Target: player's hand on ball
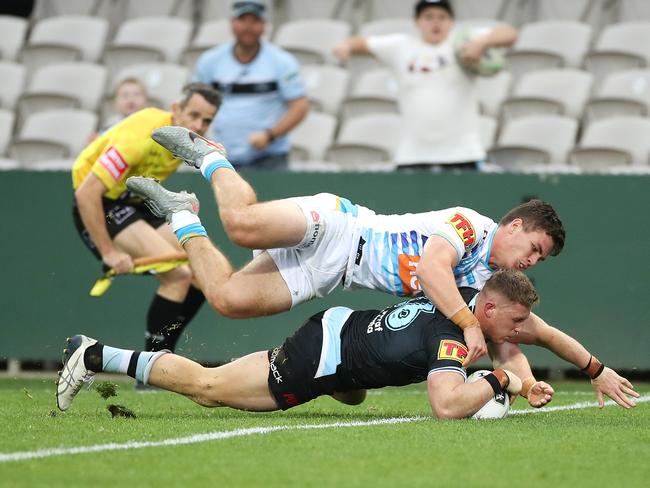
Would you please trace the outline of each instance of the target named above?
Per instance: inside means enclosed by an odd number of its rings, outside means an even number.
[[[539,408],[549,403],[552,399],[554,394],[554,390],[548,383],[541,381],[537,381],[529,390],[527,398],[530,405],[535,408]]]

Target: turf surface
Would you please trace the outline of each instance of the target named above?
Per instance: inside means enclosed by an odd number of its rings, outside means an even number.
[[[327,397],[286,412],[261,414],[199,407],[184,398],[165,392],[135,393],[130,382],[118,381],[118,395],[104,399],[94,390],[81,392],[70,411],[63,413],[56,411],[53,379],[0,379],[0,487],[87,487],[245,486],[368,487],[494,486],[559,487],[602,486],[648,487],[650,478],[650,401],[628,411],[616,406],[510,416],[499,421],[439,421],[424,419],[389,425],[366,425],[387,418],[429,416],[429,409],[423,385],[373,392],[361,406],[347,407]],[[554,407],[596,401],[587,381],[579,383],[555,383]],[[56,448],[84,447],[112,444],[121,449],[73,453],[68,451],[38,459],[8,460],[2,455]],[[211,440],[181,445],[133,446],[134,442],[147,443],[217,432]],[[136,418],[113,418],[107,408],[111,404],[120,404],[135,412]],[[636,389],[643,395],[650,395],[649,384],[639,384]],[[520,410],[526,407],[519,398],[513,409]],[[316,425],[330,425],[319,429],[306,427]],[[253,428],[270,429],[253,432]],[[358,421],[364,425],[348,425]]]

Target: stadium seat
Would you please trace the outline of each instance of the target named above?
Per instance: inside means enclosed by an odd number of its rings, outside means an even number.
[[[533,72],[523,76],[515,86],[512,96],[504,102],[502,109],[502,115],[505,119],[536,114],[561,114],[576,118],[581,117],[593,83],[593,76],[587,72],[571,69],[563,69],[559,70],[545,70]]]
[[[0,109],[0,157],[3,157],[7,155],[7,151],[10,140],[13,133],[13,128],[15,119],[13,111],[4,109]]]
[[[301,72],[309,100],[315,108],[333,115],[337,115],[346,92],[349,79],[349,74],[345,69],[334,66],[324,65],[305,65],[301,67]]]
[[[324,160],[326,149],[333,143],[337,120],[335,116],[326,113],[310,112],[304,120],[290,132],[291,150],[290,155],[290,159],[296,161],[320,161]]]
[[[366,72],[361,75],[351,91],[350,95],[344,101],[342,114],[344,120],[354,117],[375,113],[398,113],[397,97],[398,87],[397,82],[391,72],[385,68],[378,68],[378,69]]]
[[[505,70],[492,77],[481,77],[477,78],[478,96],[481,109],[484,114],[493,117],[499,117],[502,105],[509,95],[512,81],[512,75],[506,70]]]
[[[498,125],[497,120],[493,117],[481,115],[479,120],[480,128],[480,137],[483,148],[488,151],[494,146],[497,132]]]
[[[321,19],[326,18],[344,20],[349,19],[353,17],[354,2],[335,0],[320,0],[316,1],[294,0],[283,0],[283,2],[276,2],[281,9],[283,8],[282,17],[288,21],[292,21],[308,19]]]
[[[64,15],[102,16],[106,18],[117,2],[114,0],[37,0],[32,16],[36,19],[40,19]]]
[[[622,22],[645,21],[650,21],[650,3],[646,0],[619,0],[620,6],[619,20]]]
[[[455,18],[460,20],[467,19],[485,18],[486,19],[504,19],[506,11],[508,7],[509,0],[458,0],[452,3],[454,3]]]
[[[392,157],[400,138],[401,120],[399,116],[394,114],[372,114],[353,118],[346,121],[342,124],[336,143],[330,146],[326,155],[326,160],[336,162],[344,169],[383,169],[388,170],[395,167]]]
[[[46,110],[61,108],[80,108],[91,111],[97,111],[105,89],[107,75],[106,68],[101,65],[86,63],[65,62],[56,64],[49,64],[40,69],[36,70],[18,104],[19,126],[27,115]]]
[[[311,64],[328,63],[335,64],[336,60],[332,52],[335,45],[350,35],[351,27],[347,22],[327,19],[311,19],[288,22],[280,26],[276,31],[274,42],[281,47],[287,50],[296,56],[300,64]]]
[[[595,121],[587,126],[577,147],[570,155],[571,164],[579,166],[584,169],[595,170],[627,165],[642,166],[647,166],[650,153],[650,119],[638,117],[625,117],[613,117]]]
[[[418,36],[418,31],[412,18],[393,18],[377,20],[364,23],[359,28],[358,35],[364,37],[400,33]]]
[[[574,118],[554,115],[538,115],[519,118],[506,122],[499,136],[497,145],[489,151],[488,158],[491,162],[507,169],[521,169],[533,165],[566,165],[568,152],[574,147],[579,123]]]
[[[26,20],[18,17],[0,15],[0,59],[5,60],[14,61],[18,59],[20,51],[23,47],[25,40],[28,24]]]
[[[168,63],[144,63],[144,64],[125,67],[109,82],[108,90],[102,108],[102,124],[113,115],[112,110],[112,97],[117,86],[122,80],[129,78],[136,78],[145,84],[151,104],[168,111],[172,103],[179,98],[183,86],[187,83],[190,73],[186,67]]]
[[[11,109],[15,108],[18,99],[24,88],[25,76],[25,69],[23,65],[8,61],[0,61],[0,107]]]
[[[583,23],[571,21],[548,21],[524,25],[520,32],[518,40],[507,58],[508,69],[517,77],[534,70],[556,68],[565,66],[575,68],[579,68],[589,48],[592,30],[590,26]]]
[[[589,122],[612,116],[642,116],[648,113],[650,106],[650,69],[643,70],[630,70],[612,73],[603,82],[599,88],[595,97],[588,102],[585,111],[585,120]]]
[[[413,18],[414,10],[413,8],[414,2],[387,0],[366,0],[366,5],[369,11],[368,19],[371,20],[387,19],[404,18]]]
[[[105,46],[109,28],[108,21],[98,17],[76,16],[59,16],[41,20],[35,26],[22,54],[22,59],[29,72],[48,64],[70,61],[76,61],[97,62],[102,55]]]
[[[609,74],[621,70],[642,68],[648,66],[650,62],[650,22],[627,22],[606,26],[597,40],[593,51],[586,56],[585,63],[586,68],[595,76],[597,85]]]
[[[531,2],[531,6],[535,9],[534,16],[538,21],[554,21],[558,20],[579,21],[583,21],[589,14],[589,10],[594,7],[594,0],[545,0],[543,1]]]
[[[110,72],[116,72],[125,67],[131,65],[150,62],[168,62],[175,63],[179,61],[181,53],[186,49],[190,39],[192,24],[188,20],[169,17],[143,17],[125,21],[119,28],[112,44],[106,49],[105,60]]]
[[[126,0],[123,19],[132,19],[142,17],[149,17],[162,16],[191,19],[193,9],[192,0]]]
[[[91,134],[96,130],[97,122],[97,115],[93,112],[71,109],[60,109],[41,112],[28,116],[10,148],[10,156],[19,161],[25,166],[41,161],[51,159],[73,157],[83,148]]]

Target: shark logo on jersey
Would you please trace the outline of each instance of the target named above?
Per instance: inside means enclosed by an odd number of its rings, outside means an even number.
[[[397,331],[408,327],[418,317],[420,313],[435,313],[435,307],[427,298],[418,298],[400,304],[386,317],[386,325],[390,330]]]

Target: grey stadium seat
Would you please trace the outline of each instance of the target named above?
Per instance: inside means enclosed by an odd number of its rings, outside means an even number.
[[[332,52],[335,45],[350,35],[351,27],[347,22],[327,19],[310,19],[284,23],[278,28],[274,38],[276,44],[294,54],[301,64],[311,64],[326,63],[335,64],[336,60]]]
[[[0,157],[3,157],[7,155],[7,151],[10,140],[13,133],[14,120],[15,120],[13,111],[4,109],[0,109]]]
[[[291,143],[290,159],[296,161],[323,161],[328,147],[333,143],[337,120],[335,116],[326,113],[310,112],[304,120],[296,127],[291,131],[289,136]]]
[[[505,119],[542,113],[551,114],[561,114],[576,118],[581,117],[593,83],[593,76],[589,73],[583,71],[571,69],[537,71],[524,75],[515,86],[512,96],[503,103],[502,114]]]
[[[600,169],[624,165],[647,166],[650,153],[650,119],[638,117],[621,117],[608,118],[596,121],[588,125],[585,130],[578,146],[570,155],[570,163],[586,169]]]
[[[14,109],[20,95],[24,89],[25,77],[25,69],[23,65],[8,61],[0,61],[0,107],[10,109]]]
[[[28,115],[45,110],[57,108],[80,108],[92,111],[98,110],[105,88],[107,76],[106,68],[102,64],[66,62],[55,64],[49,64],[40,69],[36,70],[18,104],[21,122]]]
[[[574,147],[579,122],[572,118],[554,115],[537,115],[510,120],[506,122],[499,136],[497,145],[489,151],[489,160],[493,163],[508,169],[520,169],[533,165],[566,165],[569,151]]]
[[[36,24],[24,50],[22,58],[28,70],[32,71],[47,64],[68,61],[77,61],[96,62],[101,58],[105,46],[109,28],[108,21],[99,17],[77,16],[68,15],[43,19]]]
[[[327,65],[302,65],[301,72],[308,98],[312,104],[318,110],[337,115],[346,93],[349,79],[349,73],[344,69],[339,67]]]
[[[87,142],[89,137],[97,128],[97,115],[93,112],[71,109],[61,109],[59,110],[50,110],[29,115],[10,149],[10,155],[26,166],[36,162],[55,158],[61,158],[74,157],[84,146]]]
[[[17,17],[0,15],[0,59],[13,61],[17,60],[20,52],[24,44],[28,25],[27,20]]]
[[[343,119],[374,113],[399,113],[397,102],[398,88],[396,79],[388,69],[384,68],[379,68],[361,74],[343,105]]]
[[[148,62],[166,62],[175,63],[179,62],[181,54],[189,43],[192,25],[188,20],[169,17],[143,17],[125,21],[118,30],[114,41],[105,51],[105,60],[110,72],[116,72],[123,67]]]
[[[478,96],[481,109],[483,113],[492,117],[499,117],[502,104],[507,98],[510,92],[512,80],[512,76],[506,69],[494,76],[490,77],[477,77]]]
[[[399,142],[401,126],[401,120],[399,116],[394,114],[373,114],[348,119],[342,125],[336,143],[330,146],[325,159],[337,163],[343,168],[350,169],[378,169],[382,168],[388,170],[395,167],[392,158],[396,147]]]
[[[613,73],[607,76],[599,88],[595,97],[590,100],[585,109],[585,119],[590,122],[603,118],[622,115],[641,116],[646,115],[650,108],[650,69],[642,70],[627,70]]]

